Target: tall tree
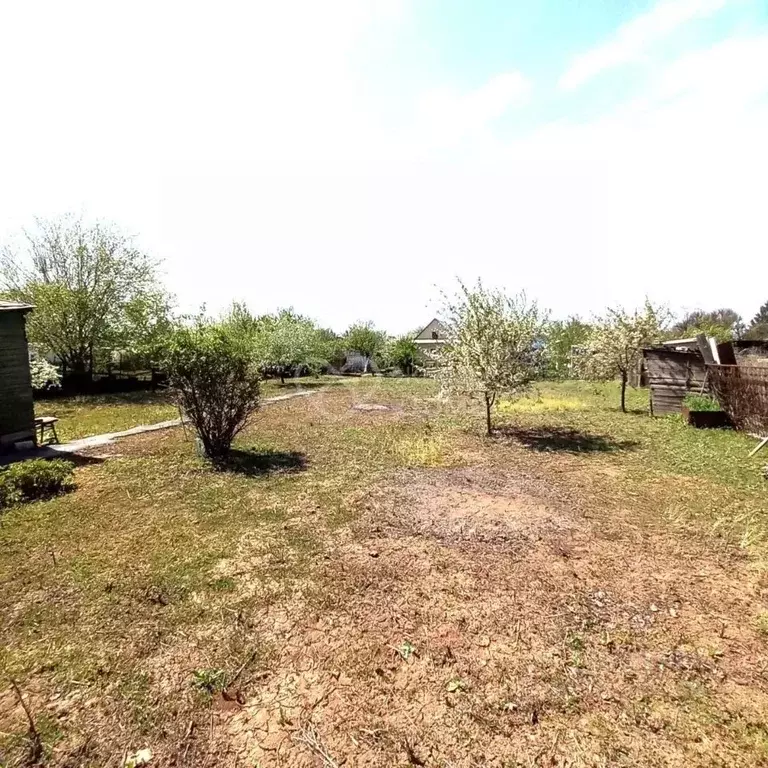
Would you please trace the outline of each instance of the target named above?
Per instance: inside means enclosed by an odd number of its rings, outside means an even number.
[[[768,323],[768,302],[762,305],[753,319],[751,325],[755,325],[763,323]]]
[[[169,302],[167,294],[160,288],[155,263],[145,254],[134,247],[132,239],[113,225],[104,223],[87,225],[80,219],[67,216],[53,220],[37,220],[35,228],[24,233],[26,242],[22,248],[5,247],[0,255],[3,289],[11,297],[37,306],[28,321],[28,335],[31,342],[56,355],[68,370],[77,377],[91,376],[94,358],[101,352],[116,349],[146,349],[160,333],[168,330],[167,321]]]
[[[422,356],[419,347],[414,340],[414,334],[407,334],[398,338],[390,340],[386,348],[385,355],[389,364],[397,366],[404,375],[408,376],[413,375],[416,368],[422,361]]]
[[[547,378],[558,379],[566,378],[572,375],[572,355],[574,348],[583,347],[586,343],[592,327],[577,317],[572,317],[565,321],[553,321],[547,325],[544,338],[544,374]]]
[[[743,322],[741,316],[734,310],[730,308],[721,308],[712,311],[695,310],[686,314],[673,326],[672,331],[677,335],[688,337],[697,335],[701,333],[715,338],[719,341],[729,341],[735,338],[739,338],[743,331]]]
[[[278,314],[258,318],[260,327],[256,337],[256,353],[263,367],[277,373],[283,382],[287,376],[303,367],[316,370],[325,364],[325,349],[319,330],[311,320],[295,313],[292,309],[283,309]]]
[[[371,360],[383,350],[386,344],[387,338],[385,333],[376,329],[371,322],[353,324],[347,331],[344,337],[347,350],[357,352],[365,358],[365,372],[367,372]]]
[[[488,436],[492,434],[492,409],[501,395],[517,396],[525,390],[536,375],[540,350],[539,344],[545,317],[534,302],[528,302],[524,294],[510,297],[497,290],[488,290],[479,282],[471,289],[460,282],[460,291],[454,299],[446,299],[442,317],[446,330],[447,343],[439,352],[439,374],[446,391],[481,398],[485,405],[486,429]]]
[[[608,309],[605,316],[596,321],[587,341],[583,364],[585,374],[591,378],[607,380],[619,378],[621,384],[621,410],[626,413],[626,389],[630,373],[638,369],[644,347],[657,343],[663,338],[667,315],[666,309],[654,307],[647,299],[642,309],[628,312],[621,308]]]
[[[758,340],[768,340],[768,301],[760,307],[745,334],[745,339]]]

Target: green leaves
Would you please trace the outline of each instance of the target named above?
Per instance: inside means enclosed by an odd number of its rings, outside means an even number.
[[[412,375],[416,367],[422,363],[422,356],[418,346],[411,336],[402,336],[389,344],[385,352],[385,356],[388,363],[396,366],[406,375]]]
[[[702,333],[715,338],[720,342],[728,341],[738,336],[743,328],[743,323],[741,317],[735,310],[728,308],[723,308],[711,311],[697,310],[687,313],[672,329],[676,337],[691,337]]]
[[[286,308],[273,315],[252,316],[244,304],[234,303],[222,320],[222,324],[231,329],[250,346],[252,356],[261,369],[283,376],[289,375],[301,366],[317,371],[326,365],[332,353],[328,333],[318,328],[313,321]]]
[[[245,426],[248,419],[258,408],[260,392],[258,372],[249,337],[230,326],[199,319],[191,326],[177,328],[169,342],[165,362],[170,382],[179,404],[197,431],[208,457],[215,460],[223,459],[228,453],[233,439]]]
[[[211,694],[215,693],[224,689],[226,685],[226,674],[224,670],[216,668],[204,668],[202,669],[197,669],[193,672],[192,685],[195,689],[204,693]]]
[[[54,353],[76,374],[90,371],[93,359],[100,353],[117,349],[145,353],[155,348],[158,335],[168,331],[169,296],[159,287],[155,264],[148,256],[133,247],[132,240],[113,225],[101,223],[88,225],[72,216],[53,220],[38,220],[36,229],[27,233],[27,248],[21,251],[5,249],[0,260],[3,285],[9,296],[36,305],[36,311],[30,314],[27,323],[28,339],[43,349]]]
[[[74,488],[74,466],[72,462],[61,459],[48,460],[39,458],[18,462],[0,469],[0,510],[21,503],[54,496],[68,491]]]
[[[565,321],[555,321],[547,325],[544,335],[544,376],[549,379],[561,379],[568,378],[572,373],[572,351],[574,347],[581,347],[587,342],[591,329],[590,325],[582,321],[577,317],[572,317]]]
[[[399,654],[402,659],[407,661],[410,657],[416,653],[416,647],[409,641],[405,639],[396,649],[397,653]]]
[[[347,352],[356,352],[369,360],[377,356],[384,348],[386,344],[387,338],[385,333],[376,329],[371,322],[353,324],[347,331],[344,337]]]

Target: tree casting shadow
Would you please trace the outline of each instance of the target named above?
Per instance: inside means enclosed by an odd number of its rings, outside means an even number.
[[[103,463],[106,459],[102,456],[95,456],[79,453],[70,453],[58,452],[47,444],[37,449],[29,451],[0,455],[0,467],[8,466],[12,464],[38,458],[48,460],[60,459],[72,463],[76,466],[83,466]]]
[[[495,436],[512,439],[530,449],[542,452],[588,453],[611,452],[622,450],[632,450],[640,444],[635,440],[618,441],[608,436],[588,433],[577,430],[557,427],[544,427],[527,429],[511,427],[504,427],[495,431]]]
[[[300,452],[262,451],[254,450],[232,449],[227,458],[216,465],[219,470],[251,476],[262,476],[279,473],[293,473],[304,471],[309,464],[306,455]]]

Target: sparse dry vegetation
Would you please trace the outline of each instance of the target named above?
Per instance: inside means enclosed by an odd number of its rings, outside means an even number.
[[[501,425],[492,438],[476,435],[477,413],[438,401],[431,380],[355,380],[264,409],[235,444],[236,459],[227,473],[209,469],[179,429],[143,435],[103,448],[76,469],[77,489],[66,496],[11,509],[0,526],[0,665],[0,765],[24,765],[36,749],[50,766],[117,766],[149,749],[152,766],[523,766],[754,766],[768,762],[768,679],[766,533],[768,508],[758,457],[745,458],[752,441],[736,433],[691,430],[679,420],[618,413],[618,386],[565,382],[499,411]],[[38,744],[10,679],[16,682],[34,721]],[[644,408],[643,393],[629,392],[629,410]]]

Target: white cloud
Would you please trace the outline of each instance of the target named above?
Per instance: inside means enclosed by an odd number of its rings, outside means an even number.
[[[350,64],[351,56],[373,25],[395,24],[402,9],[400,0],[273,0],[200,2],[138,0],[123,6],[88,0],[0,3],[0,102],[5,112],[0,128],[0,163],[6,172],[78,174],[105,171],[109,166],[115,172],[200,172],[294,165],[301,168],[305,158],[353,149],[361,137],[369,138],[373,130],[364,109],[365,95],[362,78]]]
[[[518,71],[502,73],[475,89],[431,89],[409,114],[409,86],[393,80],[386,87],[404,92],[383,119],[376,84],[385,72],[368,79],[354,54],[368,34],[399,23],[397,5],[359,0],[198,4],[136,2],[128,6],[73,2],[41,9],[35,2],[0,5],[0,163],[0,238],[38,216],[83,208],[141,234],[143,247],[166,262],[168,283],[186,310],[205,303],[213,312],[239,296],[259,311],[290,304],[338,329],[366,316],[395,332],[426,322],[434,311],[424,306],[435,285],[449,286],[454,275],[525,289],[560,315],[601,309],[608,303],[638,304],[645,295],[678,306],[732,305],[750,316],[766,298],[768,239],[763,220],[768,206],[768,103],[768,36],[736,38],[683,56],[652,73],[643,91],[601,118],[585,123],[562,120],[510,141],[503,136],[504,114],[522,115],[532,86]]]
[[[764,225],[768,196],[765,180],[768,176],[768,101],[768,34],[734,39],[677,58],[653,78],[642,95],[594,121],[583,123],[562,122],[540,129],[527,139],[504,147],[504,166],[521,175],[538,175],[579,189],[570,202],[588,235],[573,239],[583,276],[578,285],[586,304],[596,309],[611,303],[637,304],[646,293],[675,307],[732,305],[744,314],[754,313],[768,285],[768,234]],[[560,220],[561,210],[553,210],[553,225]]]
[[[685,97],[691,99],[701,98],[711,102],[716,99],[720,110],[733,103],[744,104],[763,95],[768,89],[768,35],[730,39],[706,49],[692,52],[682,56],[670,65],[659,78],[657,89],[658,96],[665,99]]]
[[[635,18],[621,26],[610,40],[576,57],[561,78],[560,87],[567,89],[573,89],[582,85],[604,71],[615,67],[640,60],[652,46],[670,35],[683,25],[695,19],[710,16],[722,8],[728,0],[661,0],[649,11]]]
[[[519,72],[514,71],[494,76],[477,89],[463,92],[450,88],[435,89],[426,94],[419,105],[417,119],[417,131],[429,146],[445,147],[454,145],[466,137],[478,138],[490,128],[492,123],[512,108],[522,106],[528,99],[532,84]]]

